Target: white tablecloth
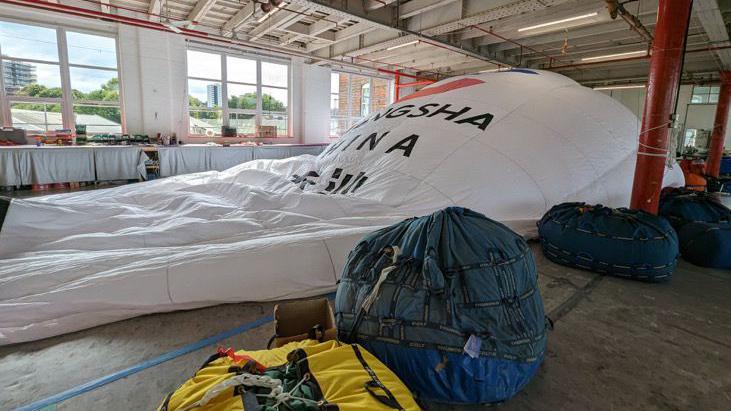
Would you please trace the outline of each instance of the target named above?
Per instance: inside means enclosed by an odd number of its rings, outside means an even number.
[[[160,164],[160,176],[164,177],[213,170],[221,171],[245,162],[258,159],[280,159],[305,154],[317,155],[324,150],[325,145],[286,145],[226,147],[198,145],[186,145],[178,147],[162,147],[158,148]]]
[[[148,158],[140,146],[86,146],[54,147],[17,146],[13,147],[0,147],[0,186],[11,186],[35,184],[135,179],[146,176],[144,160]],[[306,154],[316,155],[324,150],[325,145],[287,145],[226,147],[198,145],[188,145],[176,147],[158,147],[161,177],[213,170],[221,171],[239,164],[256,159],[277,159]]]
[[[146,176],[144,160],[147,158],[141,147],[132,146],[128,147],[93,147],[89,146],[55,147],[16,146],[16,147],[0,147],[0,186],[12,186],[36,184],[47,184],[72,182],[135,179]]]

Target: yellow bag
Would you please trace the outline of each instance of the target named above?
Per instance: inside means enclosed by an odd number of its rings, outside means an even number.
[[[295,386],[305,383],[312,385],[319,398],[318,408],[330,410],[419,410],[418,406],[409,391],[396,375],[372,355],[358,345],[340,345],[336,340],[319,343],[313,339],[290,343],[277,349],[254,351],[238,351],[235,356],[246,356],[267,367],[267,374],[286,370],[304,376]],[[247,400],[251,402],[255,395],[246,392],[251,388],[236,379],[248,378],[255,379],[255,387],[263,387],[281,380],[266,377],[252,368],[252,363],[236,362],[228,355],[222,357],[218,354],[210,359],[194,376],[165,398],[158,411],[174,411],[203,410],[212,411],[247,410]],[[250,409],[258,409],[257,405],[250,402]],[[263,406],[264,409],[278,409],[272,406]],[[279,409],[288,410],[288,406],[282,405]],[[250,367],[246,371],[241,367]]]
[[[184,409],[202,399],[203,395],[216,385],[236,375],[240,370],[240,365],[227,355],[220,352],[210,357],[201,367],[197,373],[164,399],[163,403],[158,407],[157,411],[170,411]],[[247,351],[241,350],[236,352],[236,356],[247,356],[266,367],[276,367],[287,363],[287,354],[296,349],[319,344],[314,340],[304,340],[287,344],[279,348],[268,350]],[[244,411],[242,399],[236,392],[236,388],[232,387],[227,393],[223,393],[203,408],[211,411],[238,410]],[[334,346],[337,342],[331,341],[320,345],[330,344]]]

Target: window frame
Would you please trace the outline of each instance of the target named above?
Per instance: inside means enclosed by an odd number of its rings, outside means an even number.
[[[720,94],[720,86],[716,84],[711,84],[709,85],[693,85],[689,102],[689,104],[696,105],[707,105],[709,104],[714,105],[718,103],[718,97]],[[704,87],[708,89],[708,91],[704,93],[696,93],[696,88]],[[701,97],[702,101],[705,97],[705,101],[695,102],[692,100],[697,96]],[[716,100],[711,102],[711,96],[716,96]]]
[[[221,83],[222,102],[221,107],[221,126],[230,126],[230,114],[237,114],[254,115],[254,130],[262,124],[263,117],[270,112],[263,111],[263,88],[273,88],[287,90],[287,109],[285,113],[287,120],[287,127],[286,134],[276,136],[270,138],[279,139],[292,138],[293,133],[292,104],[292,63],[290,59],[280,58],[249,53],[243,51],[225,50],[198,44],[188,43],[186,49],[186,100],[189,95],[189,80],[215,81]],[[187,70],[188,66],[188,51],[193,51],[220,55],[221,79],[217,80],[188,76]],[[233,80],[228,80],[227,65],[227,57],[256,61],[256,84]],[[228,87],[229,83],[233,85],[252,86],[256,87],[256,109],[229,108],[229,102]],[[287,70],[286,79],[287,83],[286,87],[262,84],[262,63],[271,63],[285,66]],[[190,105],[186,103],[188,138],[211,138],[204,134],[195,134],[190,131]],[[251,134],[237,132],[237,138],[258,138],[255,131]],[[220,129],[214,133],[213,138],[228,138],[221,135]]]
[[[342,121],[346,121],[346,130],[363,118],[362,114],[362,95],[361,98],[361,104],[357,111],[358,115],[355,115],[353,104],[353,76],[367,77],[370,81],[361,85],[361,93],[363,88],[367,83],[369,90],[369,111],[367,116],[381,109],[373,107],[377,101],[373,97],[374,89],[374,80],[383,80],[387,81],[387,98],[385,106],[387,106],[394,103],[394,80],[392,77],[366,74],[341,70],[331,70],[331,79],[334,74],[348,76],[346,97],[347,101],[346,115],[343,116],[333,115],[331,106],[330,111],[330,125],[333,120]],[[332,92],[332,85],[329,94],[331,103],[334,95],[340,96],[340,90],[337,94]],[[330,127],[330,139],[337,139],[341,137],[334,134]]]
[[[58,55],[58,62],[33,59],[12,57],[6,59],[2,58],[2,51],[0,45],[0,124],[4,127],[12,127],[12,121],[11,104],[18,103],[61,104],[62,127],[75,133],[74,101],[70,76],[70,67],[99,70],[116,71],[119,84],[119,100],[113,104],[108,102],[92,100],[80,100],[75,103],[79,105],[96,105],[119,108],[121,135],[127,132],[124,104],[123,85],[123,79],[120,56],[120,47],[117,33],[113,31],[90,30],[83,28],[64,25],[56,25],[28,20],[9,18],[2,16],[0,21],[34,27],[41,27],[55,30]],[[8,95],[5,88],[4,79],[4,69],[2,64],[4,60],[44,64],[59,65],[62,98]],[[94,36],[110,38],[115,42],[115,57],[116,69],[105,67],[69,63],[69,53],[66,33],[69,31]]]

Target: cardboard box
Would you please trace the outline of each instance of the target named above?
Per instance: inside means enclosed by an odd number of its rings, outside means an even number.
[[[261,125],[256,127],[256,137],[265,138],[276,138],[277,136],[277,127],[275,126],[267,126]]]
[[[333,340],[337,337],[334,314],[328,300],[324,298],[318,299],[302,300],[279,304],[274,307],[275,334],[270,341],[269,346],[280,347],[290,342],[308,339],[315,339],[320,341]]]

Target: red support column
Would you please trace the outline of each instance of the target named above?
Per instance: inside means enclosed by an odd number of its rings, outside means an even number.
[[[714,125],[711,138],[706,166],[706,171],[707,175],[717,178],[719,177],[721,159],[723,155],[724,144],[730,103],[731,101],[731,71],[724,71],[720,73],[721,83],[720,92],[715,117]]]
[[[395,91],[394,102],[398,102],[400,99],[400,92],[401,76],[399,72],[397,71],[395,75]]]
[[[631,208],[644,210],[653,214],[657,214],[668,145],[672,113],[675,106],[677,90],[681,75],[682,65],[682,57],[692,0],[660,0],[654,41],[652,47],[646,97],[632,192]]]

